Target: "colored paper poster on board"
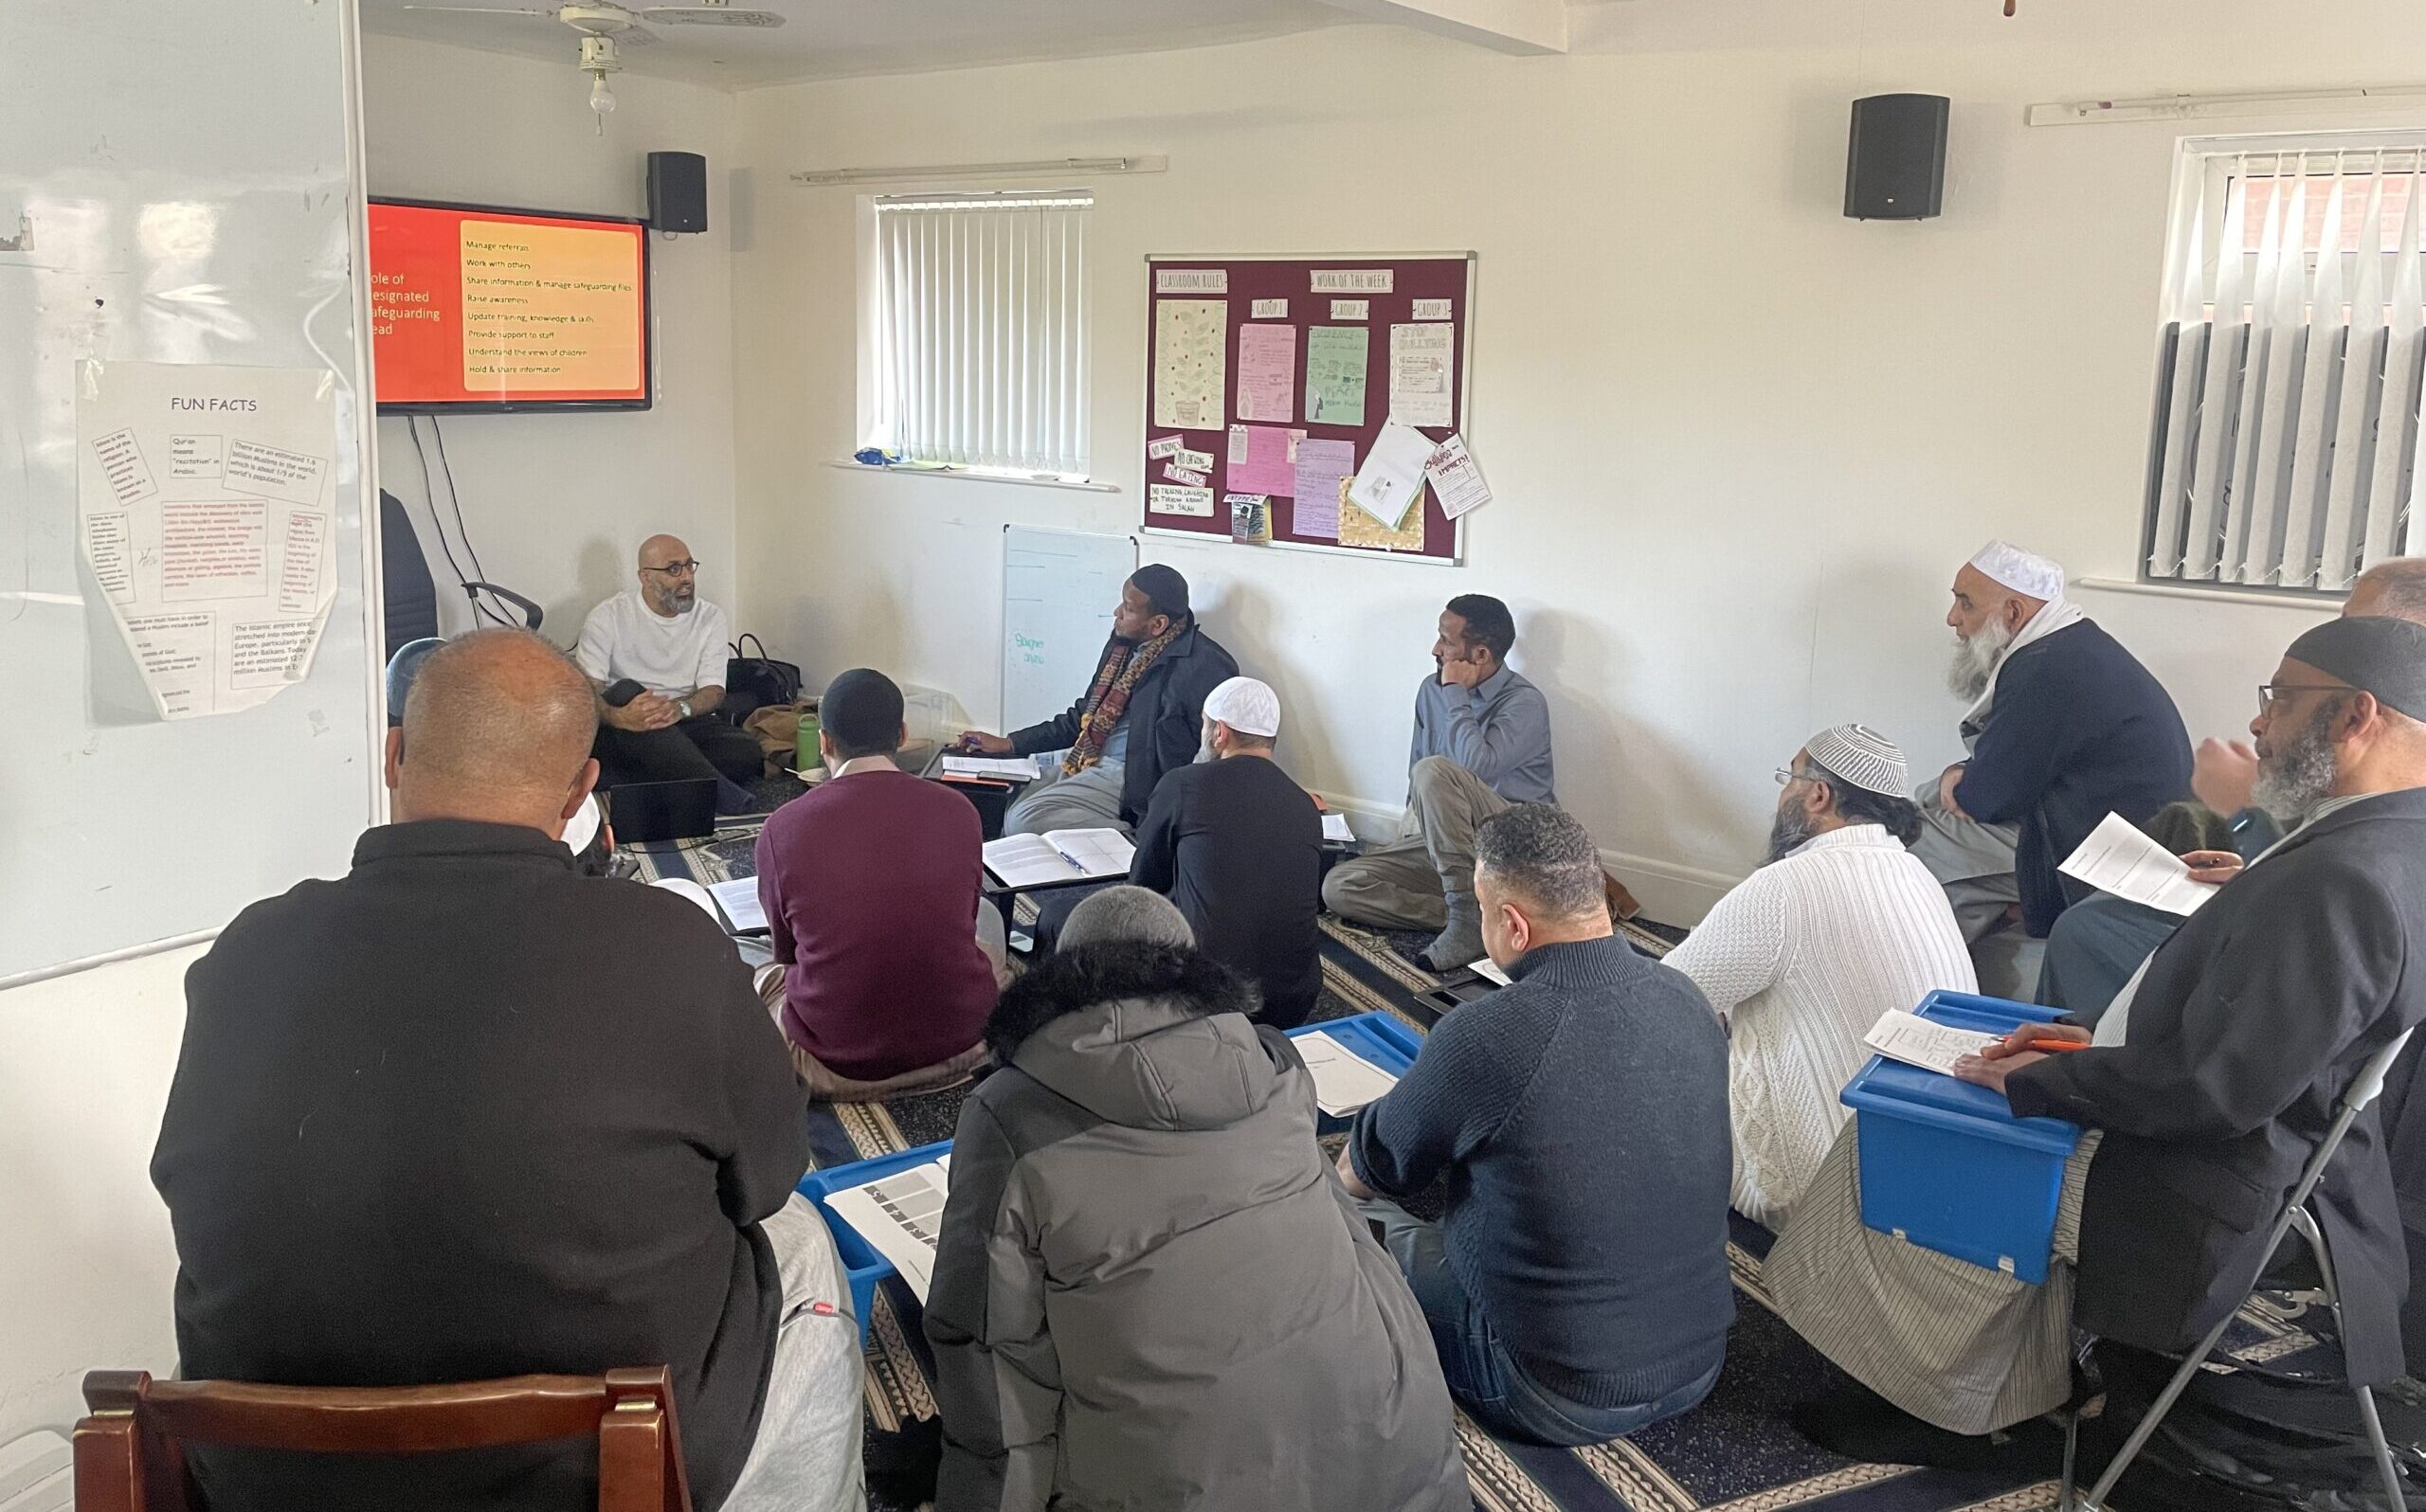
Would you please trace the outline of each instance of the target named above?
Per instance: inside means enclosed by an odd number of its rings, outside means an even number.
[[[1355,467],[1352,441],[1308,439],[1297,443],[1294,481],[1294,509],[1292,531],[1299,537],[1336,539],[1339,528],[1338,500]]]
[[[1445,427],[1452,424],[1453,325],[1443,322],[1408,323],[1390,326],[1390,418],[1407,425]]]
[[[1226,481],[1232,491],[1245,494],[1292,495],[1295,486],[1295,467],[1292,457],[1301,434],[1275,426],[1235,425],[1230,428]]]
[[[1344,481],[1338,510],[1338,541],[1344,546],[1401,551],[1421,551],[1424,546],[1424,523],[1421,507],[1410,509],[1403,522],[1394,526],[1381,520],[1349,500],[1347,487]]]
[[[81,550],[163,720],[229,713],[261,705],[307,675],[337,587],[334,496],[337,432],[334,375],[320,369],[86,361],[77,382],[78,489]]]
[[[1246,422],[1287,423],[1294,418],[1296,331],[1293,325],[1248,325],[1240,328],[1236,419]]]
[[[1362,327],[1314,326],[1307,330],[1305,418],[1309,423],[1350,426],[1364,424],[1369,332]]]
[[[1225,300],[1163,299],[1156,304],[1153,425],[1164,428],[1204,429],[1222,424],[1226,384],[1225,333],[1227,304]]]

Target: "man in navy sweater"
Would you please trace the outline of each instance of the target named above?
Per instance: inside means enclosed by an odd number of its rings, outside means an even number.
[[[1485,947],[1514,983],[1443,1018],[1399,1086],[1361,1112],[1338,1164],[1342,1182],[1379,1224],[1426,1317],[1453,1398],[1479,1422],[1509,1438],[1563,1446],[1605,1442],[1692,1408],[1716,1382],[1734,1309],[1725,1246],[1730,1167],[1726,1039],[1704,996],[1681,974],[1640,956],[1612,932],[1596,849],[1581,824],[1551,804],[1524,802],[1486,819],[1474,840]],[[1411,1197],[1445,1177],[1449,1204],[1439,1227],[1416,1218],[1384,1197]]]
[[[2090,890],[2061,877],[2056,868],[2109,812],[2143,825],[2164,804],[2189,795],[2192,759],[2186,729],[2168,693],[2136,658],[2065,597],[2064,571],[2054,562],[1997,541],[1982,549],[1956,575],[1946,623],[1957,635],[1948,686],[1971,703],[1961,729],[1969,756],[1915,791],[1927,824],[1911,849],[1943,883],[1978,963],[1982,992],[2028,1000],[2034,994],[2040,945],[2064,909]]]

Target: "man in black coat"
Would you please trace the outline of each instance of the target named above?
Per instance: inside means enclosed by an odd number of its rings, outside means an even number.
[[[1127,580],[1095,678],[1070,709],[1058,717],[1000,736],[969,731],[962,748],[993,757],[1064,752],[1063,760],[1012,802],[1005,820],[1005,834],[1038,834],[1064,828],[1114,828],[1127,835],[1145,813],[1163,773],[1192,763],[1200,753],[1202,711],[1207,694],[1240,671],[1233,656],[1202,630],[1189,606],[1187,583],[1175,569],[1157,564],[1141,567]]]
[[[1960,1077],[2003,1090],[2017,1115],[2054,1115],[2105,1130],[2084,1193],[2074,1323],[2094,1334],[2145,1349],[2181,1354],[2240,1302],[2263,1265],[2263,1237],[2366,1059],[2426,1017],[2426,627],[2394,619],[2333,620],[2296,639],[2261,698],[2255,735],[2261,804],[2301,827],[2183,924],[2101,1021],[2091,1049],[2055,1055],[2029,1048],[2044,1037],[2091,1038],[2087,1030],[2034,1026],[1956,1067]],[[2378,1386],[2403,1374],[2398,1315],[2407,1286],[2406,1258],[2379,1110],[2371,1109],[2354,1125],[2312,1199],[2338,1273],[2355,1382]]]

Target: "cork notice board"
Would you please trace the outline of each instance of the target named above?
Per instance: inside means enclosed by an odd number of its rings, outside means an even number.
[[[1398,520],[1381,520],[1339,497],[1338,481],[1362,468],[1393,414],[1436,442],[1465,426],[1473,257],[1457,255],[1320,258],[1149,257],[1150,313],[1142,524],[1150,531],[1233,540],[1234,513],[1252,519],[1273,546],[1453,565],[1461,555],[1461,523],[1446,517],[1432,488],[1421,488]]]

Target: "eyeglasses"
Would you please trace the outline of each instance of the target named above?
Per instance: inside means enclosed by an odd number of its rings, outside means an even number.
[[[1810,775],[1791,768],[1778,768],[1773,770],[1774,779],[1781,787],[1791,785],[1794,782],[1810,780]]]
[[[2260,684],[2257,689],[2259,717],[2266,717],[2279,705],[2288,701],[2290,695],[2304,693],[2347,693],[2355,691],[2343,685],[2308,685],[2283,683]]]
[[[660,573],[671,577],[695,576],[702,565],[698,560],[691,559],[667,564],[661,567],[643,567],[642,571]]]

